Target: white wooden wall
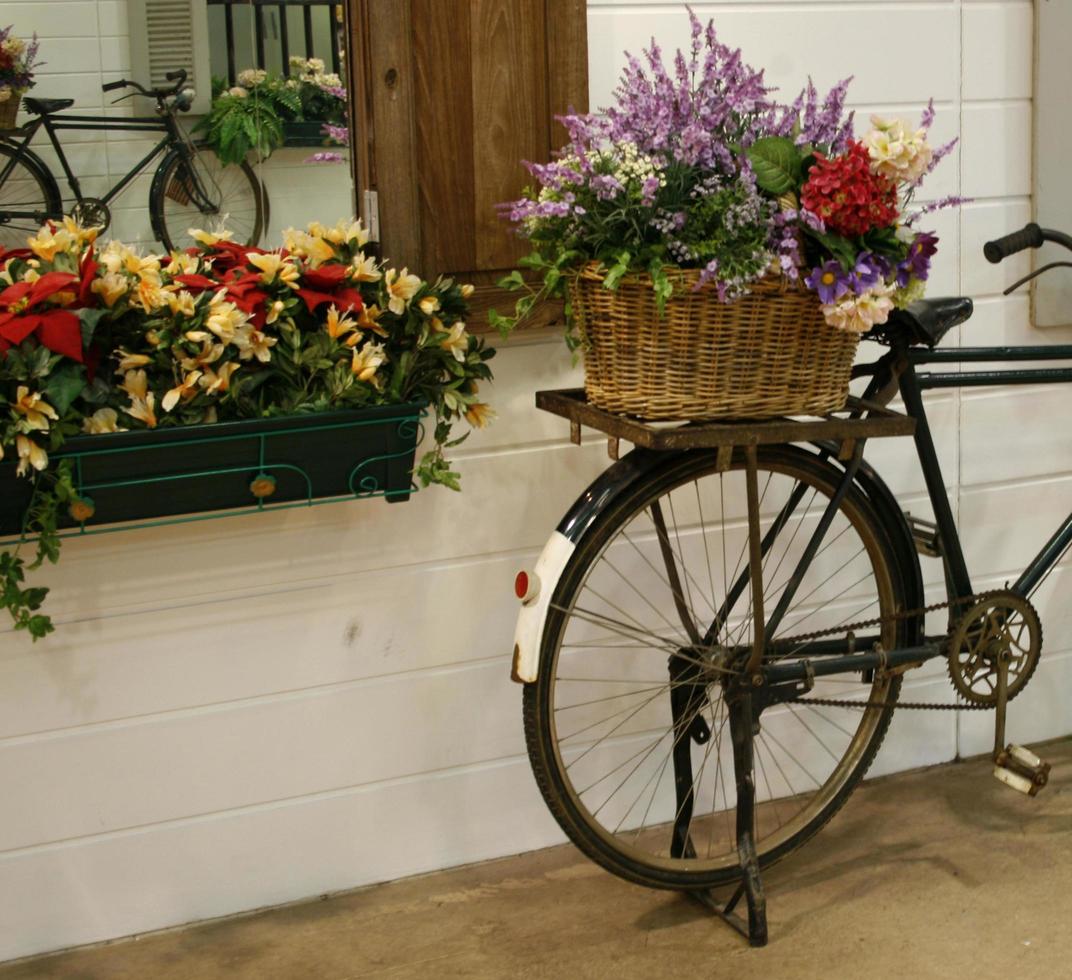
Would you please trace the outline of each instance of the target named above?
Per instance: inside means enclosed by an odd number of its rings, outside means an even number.
[[[534,412],[532,391],[577,381],[561,343],[540,339],[513,343],[496,358],[498,423],[456,452],[466,492],[424,491],[405,505],[366,502],[99,538],[67,544],[61,565],[48,575],[58,635],[39,645],[0,631],[0,959],[119,936],[548,845],[563,839],[538,797],[523,750],[519,690],[508,680],[513,573],[532,559],[565,507],[607,463],[601,443],[571,447],[563,424]],[[934,222],[944,241],[933,292],[973,294],[979,312],[963,333],[966,343],[1031,341],[1025,300],[998,296],[1023,266],[990,267],[981,257],[982,241],[1023,224],[1030,210],[1031,2],[753,0],[695,5],[779,85],[798,88],[809,69],[824,86],[852,71],[860,110],[918,114],[931,94],[937,100],[939,137],[962,134],[964,144],[929,188],[934,195],[963,191],[977,201]],[[930,400],[933,424],[979,587],[1001,584],[1031,556],[1072,501],[1072,437],[1067,390],[945,393]],[[0,19],[47,35],[48,89],[77,91],[84,105],[100,107],[99,82],[123,61],[121,1],[5,2]],[[654,32],[669,50],[687,37],[681,3],[589,0],[593,104],[605,103],[626,49],[638,50]],[[1065,705],[1072,684],[1061,574],[1041,594],[1049,648],[1038,678],[1011,711],[1010,735],[1026,741],[1072,731]],[[989,748],[988,716],[900,715],[876,765],[883,772],[933,763]],[[914,511],[928,510],[907,443],[874,450],[873,457]],[[905,697],[946,700],[950,690],[938,665],[906,686]],[[84,165],[115,166],[125,149],[108,145],[106,160],[88,147]],[[939,569],[928,563],[928,581],[937,590]],[[1072,340],[1047,330],[1046,341]]]

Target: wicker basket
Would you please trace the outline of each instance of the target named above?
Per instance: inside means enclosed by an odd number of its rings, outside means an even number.
[[[783,285],[781,278],[773,276],[753,284],[750,293],[728,304],[721,303],[713,286],[692,291],[700,270],[675,270],[671,275],[675,290],[663,317],[658,314],[650,278],[640,274],[623,277],[616,290],[606,290],[595,266],[586,267],[570,286],[573,317],[585,344],[585,389],[588,402],[606,410],[650,419],[753,418],[830,412],[844,406],[859,336],[826,325],[815,293]]]
[[[5,102],[0,102],[0,131],[16,129],[16,120],[21,101],[19,94],[12,93]]]

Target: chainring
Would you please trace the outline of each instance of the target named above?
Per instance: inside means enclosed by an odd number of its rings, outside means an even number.
[[[110,225],[111,217],[110,210],[103,200],[92,198],[85,198],[75,204],[70,212],[72,217],[84,228],[95,228],[102,232]]]
[[[999,657],[1008,657],[1007,700],[1011,701],[1026,685],[1037,667],[1042,643],[1042,627],[1037,611],[1027,599],[1008,590],[998,590],[979,597],[975,603],[966,609],[950,633],[947,660],[950,678],[958,693],[966,700],[975,704],[992,706],[998,703],[998,669]]]

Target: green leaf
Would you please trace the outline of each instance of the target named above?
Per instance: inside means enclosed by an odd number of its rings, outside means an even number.
[[[92,340],[96,329],[101,319],[107,316],[110,311],[105,308],[99,309],[92,309],[84,308],[77,311],[81,324],[81,328],[83,347],[88,347]]]
[[[67,363],[53,371],[48,378],[48,382],[44,388],[44,394],[47,400],[61,417],[65,415],[74,401],[86,387],[86,379],[84,366],[72,363]]]
[[[807,234],[827,249],[831,254],[842,266],[845,271],[850,271],[854,268],[858,250],[856,244],[840,235],[828,233],[823,233],[807,228]]]
[[[758,187],[769,193],[779,195],[798,188],[801,182],[801,154],[790,138],[773,136],[759,139],[748,148],[747,153],[755,173]]]
[[[525,282],[521,273],[519,270],[514,270],[507,275],[503,277],[497,282],[497,286],[503,289],[514,290],[524,288]]]

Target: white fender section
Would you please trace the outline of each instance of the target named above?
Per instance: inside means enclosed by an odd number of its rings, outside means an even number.
[[[515,629],[515,641],[513,653],[512,679],[521,683],[535,682],[538,673],[541,638],[548,608],[559,579],[575,548],[575,544],[556,529],[546,544],[533,570],[534,575],[540,584],[539,592],[529,603],[522,605]]]

